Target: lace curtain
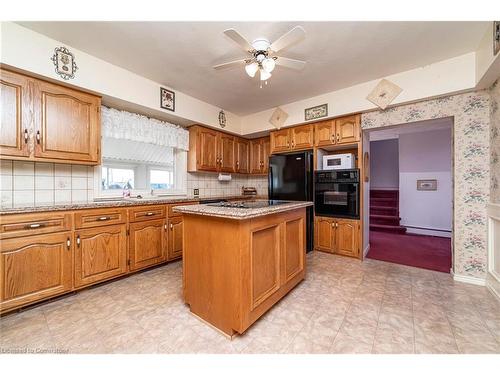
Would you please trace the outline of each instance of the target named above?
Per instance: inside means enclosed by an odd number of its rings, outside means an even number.
[[[182,150],[188,151],[189,147],[189,132],[185,129],[179,126],[155,119],[151,119],[145,116],[124,111],[117,110],[112,108],[102,107],[102,136],[107,138],[120,139],[171,147]]]

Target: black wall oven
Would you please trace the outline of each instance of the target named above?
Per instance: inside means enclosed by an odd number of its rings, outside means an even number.
[[[359,176],[359,169],[348,169],[350,170],[315,171],[315,211],[316,215],[323,216],[337,217],[359,219],[359,206],[360,199]]]

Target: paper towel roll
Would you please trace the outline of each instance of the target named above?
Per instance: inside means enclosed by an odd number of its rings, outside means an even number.
[[[231,181],[232,177],[231,178],[231,174],[219,173],[218,178],[219,181]]]

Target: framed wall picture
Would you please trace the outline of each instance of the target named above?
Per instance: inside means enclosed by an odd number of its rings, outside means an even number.
[[[500,21],[494,21],[493,24],[493,52],[495,56],[500,50]]]
[[[436,191],[437,189],[437,180],[435,179],[431,179],[427,180],[417,180],[417,190],[420,191]]]
[[[175,110],[175,92],[169,90],[165,88],[161,87],[160,90],[160,104],[161,108],[169,110],[174,112]]]
[[[74,78],[75,73],[78,68],[76,64],[74,55],[67,48],[63,47],[58,47],[54,49],[54,53],[51,59],[54,64],[55,68],[55,72],[65,80],[68,80]]]
[[[319,118],[326,117],[328,114],[328,104],[324,104],[305,109],[305,121],[313,120]]]

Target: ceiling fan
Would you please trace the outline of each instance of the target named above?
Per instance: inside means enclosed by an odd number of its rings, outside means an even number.
[[[262,86],[262,80],[266,82],[271,76],[271,74],[277,64],[289,68],[299,70],[303,69],[306,63],[305,61],[288,58],[276,55],[276,53],[292,45],[301,41],[305,38],[305,30],[300,26],[296,26],[272,43],[266,38],[259,38],[250,43],[238,32],[234,29],[227,29],[223,33],[230,38],[248,53],[250,57],[224,63],[213,66],[214,69],[218,70],[245,64],[245,72],[253,79],[258,71],[260,74],[261,88]]]

